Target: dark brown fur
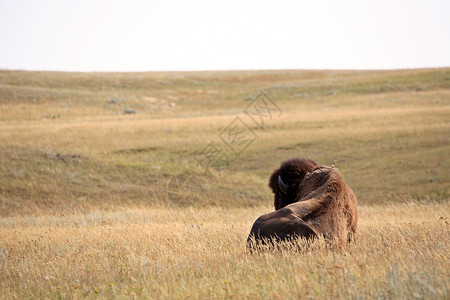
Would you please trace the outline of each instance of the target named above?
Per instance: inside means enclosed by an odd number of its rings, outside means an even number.
[[[274,171],[270,177],[269,182],[269,186],[272,190],[274,194],[274,201],[275,211],[287,205],[299,201],[297,200],[298,194],[298,186],[301,182],[306,174],[312,171],[317,165],[314,161],[307,159],[301,159],[295,158],[283,162],[279,168]],[[283,181],[290,187],[286,195],[284,195],[281,191],[278,184],[278,176],[280,175]]]
[[[301,168],[297,173],[290,168],[294,165],[303,166],[290,160],[283,163],[280,168],[272,174],[269,185],[275,194],[275,205],[276,211],[263,215],[256,220],[251,230],[248,240],[249,244],[253,237],[258,242],[264,242],[268,239],[285,240],[291,237],[311,238],[321,235],[328,239],[336,239],[340,244],[344,244],[352,238],[356,231],[357,225],[357,200],[353,192],[346,184],[342,176],[335,167],[317,166],[306,174]],[[279,188],[276,180],[279,174],[285,183],[289,185],[288,193],[284,194]],[[284,169],[290,172],[283,173]]]

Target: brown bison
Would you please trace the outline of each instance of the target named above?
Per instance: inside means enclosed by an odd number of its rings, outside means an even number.
[[[351,240],[357,226],[357,201],[353,192],[346,184],[342,176],[335,167],[319,166],[313,161],[306,159],[291,159],[282,163],[279,169],[275,170],[270,177],[269,185],[274,193],[274,201],[275,211],[261,216],[254,223],[247,241],[250,247],[256,243],[266,243],[272,240],[281,241],[299,237],[309,239],[322,235],[327,239],[336,239],[339,243],[343,244]]]

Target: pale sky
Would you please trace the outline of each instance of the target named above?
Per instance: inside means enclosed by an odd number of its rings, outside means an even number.
[[[185,0],[137,1],[35,0],[0,0],[0,69],[84,71],[138,71],[185,70],[285,69],[380,69],[442,67],[450,67],[450,0],[404,1],[389,0],[375,1],[298,1],[249,1],[241,0],[217,1]]]

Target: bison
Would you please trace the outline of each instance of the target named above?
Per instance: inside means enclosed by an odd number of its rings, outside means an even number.
[[[329,240],[336,240],[340,244],[344,244],[352,239],[357,227],[357,200],[352,190],[348,187],[339,171],[335,167],[319,166],[314,161],[307,159],[292,159],[284,162],[272,174],[269,181],[269,187],[273,190],[275,211],[261,216],[254,223],[247,241],[249,247],[258,244],[264,244],[268,242],[289,240],[293,238],[301,238],[310,239],[322,236]]]

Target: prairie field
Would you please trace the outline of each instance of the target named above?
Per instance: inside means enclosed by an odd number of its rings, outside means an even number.
[[[319,71],[297,70],[260,71],[103,73],[0,71],[0,298],[9,299],[98,299],[220,299],[224,298],[243,299],[373,299],[448,299],[450,286],[450,232],[449,228],[450,168],[450,68],[379,71]],[[246,240],[252,224],[258,216],[273,210],[273,199],[267,183],[271,173],[282,161],[294,157],[308,157],[320,164],[336,166],[358,198],[359,210],[358,232],[355,242],[341,249],[320,239],[310,245],[304,241],[251,253],[246,248]]]

